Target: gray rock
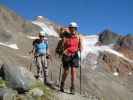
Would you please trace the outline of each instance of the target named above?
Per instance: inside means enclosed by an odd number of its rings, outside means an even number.
[[[5,64],[2,66],[4,71],[5,76],[5,80],[8,81],[8,86],[15,89],[19,90],[21,92],[22,91],[26,91],[30,89],[36,82],[35,78],[33,76],[29,71],[28,73],[28,70],[23,67],[19,66],[11,65],[5,65]]]
[[[16,100],[16,98],[17,92],[11,89],[5,88],[0,88],[0,100]]]

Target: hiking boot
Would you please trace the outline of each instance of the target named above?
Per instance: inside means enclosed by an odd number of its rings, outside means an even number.
[[[63,92],[64,92],[64,88],[60,88],[60,91]]]
[[[62,92],[64,92],[64,83],[61,83],[60,90]]]
[[[50,87],[51,87],[53,83],[52,82],[47,80],[47,82],[45,79],[44,84],[46,85]]]
[[[70,93],[74,95],[75,93],[75,88],[73,87],[70,88]]]
[[[39,75],[35,75],[33,76],[37,79],[39,79]]]

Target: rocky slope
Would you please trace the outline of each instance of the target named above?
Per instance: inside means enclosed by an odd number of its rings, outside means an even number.
[[[4,6],[0,5],[0,26],[1,24],[0,31],[1,35],[0,39],[4,41],[9,40],[13,38],[17,38],[14,36],[18,36],[15,34],[21,34],[19,33],[28,34],[35,33],[39,31],[40,31],[40,27],[37,26],[28,21],[27,21],[20,16],[19,16],[13,11],[9,9]]]
[[[24,94],[19,94],[18,91],[14,90],[15,89],[11,86],[10,88],[7,83],[12,83],[15,85],[12,86],[17,86],[17,84],[15,83],[15,79],[19,84],[23,85],[26,83],[20,78],[24,77],[23,78],[30,81],[30,76],[33,77],[34,73],[33,75],[24,73],[28,71],[27,68],[28,67],[31,65],[32,60],[32,56],[28,54],[29,50],[31,50],[32,47],[31,46],[32,42],[33,41],[28,38],[27,39],[27,35],[35,35],[35,33],[37,33],[41,30],[43,30],[40,27],[26,20],[19,16],[13,11],[12,11],[4,6],[1,5],[0,8],[0,70],[2,65],[2,64],[6,64],[10,66],[6,71],[6,75],[10,75],[10,78],[8,77],[9,80],[12,78],[12,82],[8,81],[8,80],[4,81],[0,76],[0,99],[3,100],[32,100],[43,99],[50,100],[46,97],[51,96],[46,92],[50,91],[51,92],[50,94],[53,92],[43,86],[42,81],[40,84],[40,82],[36,84],[35,88],[31,88],[31,90]],[[41,93],[41,96],[44,90],[45,96],[41,97],[39,96]],[[33,98],[32,94],[39,95]],[[25,71],[21,69],[23,69],[22,67],[26,68],[25,69]],[[16,69],[14,66],[17,66]],[[0,72],[1,75],[3,73],[1,72]],[[18,75],[15,73],[19,73]],[[39,88],[41,88],[41,92],[40,90]],[[14,71],[11,73],[9,72]],[[12,64],[13,66],[11,66]],[[4,73],[3,75],[5,75]],[[21,75],[22,77],[20,77]],[[33,83],[35,83],[34,81]],[[28,76],[25,76],[26,75]],[[37,80],[36,81],[37,83]]]
[[[132,51],[133,49],[133,35],[128,35],[118,40],[117,44],[115,45],[115,49],[120,52],[121,52],[127,57],[131,59],[133,59]]]

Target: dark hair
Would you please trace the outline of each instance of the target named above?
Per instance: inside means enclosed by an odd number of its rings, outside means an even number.
[[[44,37],[46,36],[39,35],[39,37]]]

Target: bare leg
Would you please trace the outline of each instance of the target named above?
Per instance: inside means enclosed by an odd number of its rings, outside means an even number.
[[[62,91],[64,91],[64,87],[65,81],[67,77],[69,72],[69,68],[64,68],[64,73],[63,71],[62,77],[60,89]]]
[[[77,68],[73,67],[71,69],[71,87],[74,88],[74,83],[76,79],[76,69]]]

